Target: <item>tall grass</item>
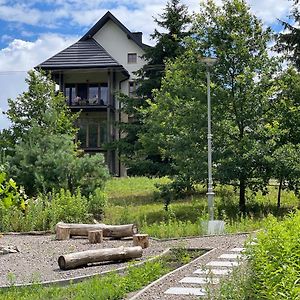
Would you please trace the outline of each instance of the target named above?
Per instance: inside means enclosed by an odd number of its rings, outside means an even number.
[[[299,284],[300,276],[300,249],[299,245],[300,235],[300,212],[298,211],[287,216],[281,221],[271,216],[265,220],[265,229],[256,234],[257,239],[255,244],[248,244],[247,249],[247,263],[238,268],[230,279],[222,283],[217,295],[212,299],[226,300],[224,299],[241,300],[295,300],[300,299],[300,288]]]
[[[170,204],[168,212],[164,210],[164,200],[157,197],[157,191],[155,184],[160,180],[139,177],[131,178],[114,179],[110,181],[107,189],[109,200],[109,204],[105,211],[105,222],[111,224],[136,223],[142,231],[149,233],[152,236],[161,238],[185,236],[196,236],[202,234],[201,228],[201,221],[208,219],[207,210],[207,199],[202,186],[198,188],[194,196],[183,199],[179,199],[175,200]],[[215,201],[215,218],[226,221],[226,232],[231,233],[253,231],[264,227],[264,219],[270,214],[280,218],[296,208],[297,208],[299,200],[293,193],[285,191],[282,194],[282,207],[278,210],[277,205],[277,188],[273,186],[269,186],[269,192],[266,196],[259,193],[255,195],[248,191],[247,196],[247,207],[248,213],[246,217],[242,217],[239,211],[238,202],[238,194],[232,186],[217,186],[215,190],[216,194]],[[161,181],[168,181],[164,177]]]

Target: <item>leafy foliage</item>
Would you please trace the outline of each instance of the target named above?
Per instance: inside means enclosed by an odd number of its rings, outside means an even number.
[[[0,231],[17,231],[48,230],[53,230],[56,224],[61,221],[68,222],[80,222],[84,223],[90,221],[88,208],[89,206],[87,197],[82,196],[79,190],[74,193],[62,189],[56,192],[54,191],[44,195],[40,194],[35,198],[28,199],[25,213],[23,213],[18,209],[14,208],[6,209],[4,207],[0,208],[0,214],[1,218],[0,227]]]
[[[257,238],[257,245],[251,246],[249,253],[250,267],[252,270],[253,274],[251,287],[253,291],[253,299],[266,299],[270,300],[274,299],[299,299],[300,292],[299,283],[300,263],[299,259],[300,255],[299,243],[300,223],[300,213],[298,212],[285,218],[283,222],[278,222],[274,217],[270,217],[266,229],[258,233]]]
[[[29,90],[18,96],[16,100],[8,99],[9,108],[6,114],[11,123],[11,126],[9,130],[5,130],[4,135],[6,138],[6,148],[13,147],[14,143],[20,142],[31,128],[33,126],[38,126],[46,131],[55,134],[63,134],[74,135],[76,131],[74,123],[78,116],[77,114],[72,114],[67,106],[64,95],[56,91],[55,84],[43,71],[38,72],[34,71],[29,71],[26,80]]]
[[[161,89],[155,92],[155,102],[149,103],[150,107],[145,110],[145,124],[149,130],[141,136],[141,140],[145,148],[157,147],[163,157],[168,157],[172,163],[172,167],[180,181],[185,181],[187,185],[192,186],[193,183],[205,180],[206,176],[206,134],[205,130],[206,126],[206,93],[205,76],[201,67],[197,62],[197,55],[194,51],[194,49],[190,49],[180,58],[167,66],[166,76],[163,80]]]
[[[222,183],[239,182],[240,198],[240,210],[245,213],[245,191],[247,186],[253,190],[264,189],[267,182],[264,164],[264,144],[260,142],[260,131],[266,120],[266,113],[273,107],[269,99],[275,96],[276,86],[271,76],[277,71],[278,66],[275,59],[269,58],[268,51],[268,44],[272,38],[270,28],[264,29],[260,20],[250,12],[249,8],[244,0],[238,0],[230,1],[224,0],[222,8],[218,7],[211,1],[205,6],[197,21],[196,27],[200,46],[204,54],[212,54],[217,56],[219,60],[214,72],[213,80],[218,87],[214,99],[214,129],[217,133],[214,139],[215,158],[218,164],[217,177]]]
[[[202,4],[200,13],[196,17],[193,28],[194,34],[184,54],[168,65],[167,71],[160,90],[155,93],[155,100],[145,112],[145,125],[149,128],[146,133],[142,134],[141,140],[146,148],[157,147],[163,157],[169,157],[176,174],[194,184],[205,181],[207,168],[206,163],[206,122],[207,118],[205,68],[201,66],[200,57],[211,56],[218,56],[218,64],[210,71],[212,75],[212,107],[214,142],[213,148],[216,173],[214,177],[223,183],[238,183],[240,192],[240,210],[245,213],[246,207],[246,187],[251,188],[255,193],[259,190],[265,190],[269,174],[265,163],[266,144],[263,138],[262,128],[268,122],[267,113],[272,107],[278,89],[272,77],[279,68],[276,59],[269,58],[267,45],[273,39],[269,28],[263,29],[262,23],[251,12],[245,1],[241,0],[224,0],[222,6],[218,6],[210,0]]]
[[[267,147],[266,156],[267,163],[269,166],[270,177],[277,179],[280,184],[278,192],[278,207],[280,207],[281,190],[286,189],[293,190],[297,195],[299,190],[300,166],[298,156],[299,158],[299,149],[300,123],[299,125],[300,115],[299,101],[300,91],[300,75],[291,67],[279,74],[276,80],[279,90],[276,96],[276,101],[274,101],[272,109],[268,111],[266,119],[272,120],[263,127],[263,138]]]
[[[83,156],[81,152],[77,150],[77,146],[74,142],[75,129],[74,124],[77,114],[73,114],[66,105],[65,96],[55,90],[55,83],[43,73],[29,72],[28,85],[28,91],[19,96],[15,101],[9,99],[9,107],[7,115],[12,124],[9,130],[3,133],[3,137],[7,137],[4,143],[6,154],[5,160],[8,164],[7,170],[10,176],[23,186],[28,195],[33,196],[39,193],[47,193],[53,190],[57,191],[61,189],[70,190],[73,194],[79,188],[86,197],[96,189],[104,189],[104,183],[108,177],[108,173],[102,153],[92,156]]]
[[[2,172],[0,167],[0,206],[4,206],[2,207],[7,208],[14,206],[24,211],[26,202],[27,196],[22,188],[19,188],[14,180],[10,178],[9,179],[7,175],[3,170]]]
[[[74,192],[79,188],[83,195],[87,196],[97,188],[104,189],[104,183],[107,179],[109,175],[105,165],[103,155],[99,154],[91,156],[79,156],[74,143],[72,136],[68,135],[54,134],[50,132],[46,135],[44,130],[37,126],[33,126],[28,130],[26,139],[24,138],[20,143],[15,146],[15,155],[7,157],[9,174],[20,184],[25,188],[26,192],[30,195],[35,195],[39,192],[45,193],[62,188]]]

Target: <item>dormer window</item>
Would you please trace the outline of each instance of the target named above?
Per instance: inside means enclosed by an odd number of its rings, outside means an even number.
[[[137,62],[137,53],[128,53],[128,64],[138,63]]]

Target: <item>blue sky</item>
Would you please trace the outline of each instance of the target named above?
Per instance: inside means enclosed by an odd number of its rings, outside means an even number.
[[[1,113],[7,109],[7,98],[14,98],[26,89],[25,79],[27,71],[77,40],[99,19],[109,10],[127,27],[133,31],[142,31],[144,35],[144,42],[151,43],[149,36],[153,31],[155,27],[153,16],[157,17],[161,13],[167,2],[166,0],[47,0],[42,1],[36,0],[0,0],[0,121],[0,129],[8,127],[9,123]],[[255,14],[262,19],[264,23],[277,31],[282,30],[277,19],[286,19],[290,11],[291,1],[287,0],[246,0]],[[199,10],[199,0],[182,0],[182,3],[186,4],[191,12]]]

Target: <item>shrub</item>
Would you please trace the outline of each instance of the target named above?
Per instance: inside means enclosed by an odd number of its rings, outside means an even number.
[[[74,194],[70,192],[62,189],[58,192],[53,192],[46,195],[39,195],[37,198],[29,200],[24,213],[14,207],[9,209],[0,206],[0,231],[19,231],[42,230],[53,230],[55,225],[60,221],[69,222],[88,222],[88,201],[86,197],[82,196],[79,190]]]
[[[88,212],[94,216],[97,220],[99,220],[103,219],[104,211],[104,210],[107,205],[107,197],[105,192],[104,192],[99,188],[98,188],[89,196],[88,201]]]
[[[70,191],[66,191],[62,189],[58,192],[54,193],[50,193],[46,196],[39,196],[42,197],[46,197],[46,201],[50,203],[48,207],[50,224],[50,229],[54,228],[55,224],[61,221],[66,222],[73,223],[78,223],[87,219],[88,212],[87,207],[87,199],[83,196],[81,194],[79,190],[74,194],[72,195]]]
[[[300,299],[300,288],[299,284],[300,272],[300,248],[299,244],[300,236],[300,211],[286,217],[282,222],[278,222],[274,217],[269,217],[266,230],[259,232],[257,236],[258,240],[256,245],[252,246],[249,253],[250,264],[253,271],[253,279],[252,288],[254,291],[255,299],[265,299],[270,300],[287,299],[291,300],[296,299]]]
[[[74,167],[71,175],[71,179],[73,188],[73,191],[79,188],[82,194],[87,197],[97,189],[104,190],[105,182],[109,178],[109,174],[105,163],[103,154],[97,154],[91,155],[83,155],[82,157],[78,157],[74,158]]]
[[[25,202],[27,198],[26,194],[25,194],[23,189],[18,187],[16,183],[13,179],[7,177],[7,174],[3,171],[0,170],[0,207],[3,206],[6,208],[8,208],[12,206],[15,206],[23,210],[25,210]]]

